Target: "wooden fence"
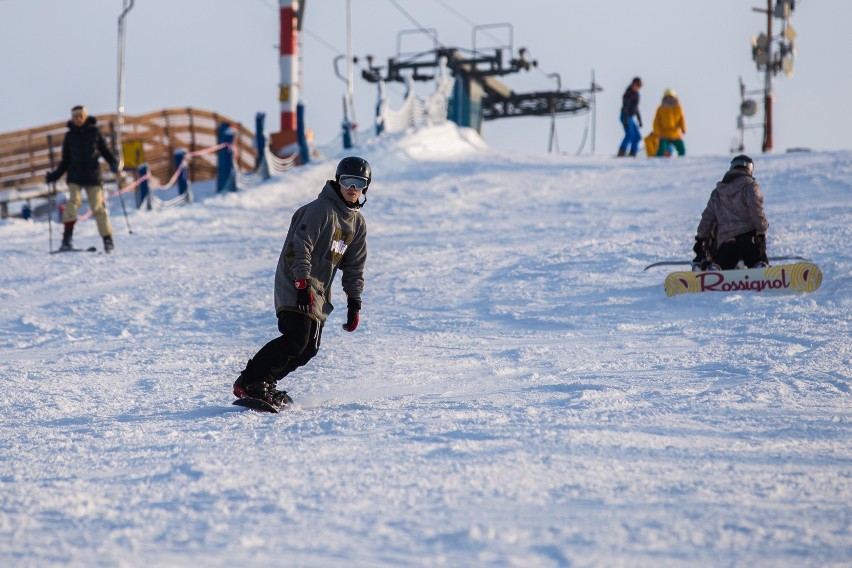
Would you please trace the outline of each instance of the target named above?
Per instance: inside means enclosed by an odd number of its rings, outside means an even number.
[[[125,159],[125,171],[133,171],[142,163],[147,163],[152,176],[163,183],[167,182],[175,171],[174,152],[181,148],[192,152],[217,145],[217,127],[226,121],[237,131],[235,140],[238,166],[241,171],[254,170],[256,159],[253,133],[237,122],[213,112],[190,108],[177,108],[158,111],[136,116],[125,115],[121,138]],[[8,202],[46,196],[48,189],[44,181],[45,173],[60,162],[64,136],[67,131],[67,120],[31,129],[0,134],[0,216],[6,217]],[[216,153],[208,153],[191,159],[189,173],[191,181],[203,181],[217,176]],[[99,128],[111,147],[115,146],[116,114],[101,114],[96,116]],[[105,180],[113,179],[106,164],[102,164]]]

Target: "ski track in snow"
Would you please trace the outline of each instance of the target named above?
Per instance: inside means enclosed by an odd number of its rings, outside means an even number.
[[[366,207],[370,250],[361,326],[351,335],[340,330],[345,310],[334,311],[326,327],[319,356],[282,382],[297,404],[275,417],[232,407],[230,386],[249,357],[276,333],[271,294],[275,265],[293,210],[316,196],[340,156],[318,161],[250,190],[214,197],[199,183],[197,204],[158,212],[130,211],[134,235],[127,234],[120,208],[112,207],[116,255],[47,255],[47,222],[0,221],[0,344],[4,401],[0,429],[0,563],[5,566],[688,566],[841,566],[852,559],[852,389],[850,323],[852,151],[759,156],[756,174],[766,196],[770,254],[805,254],[821,265],[823,287],[810,295],[708,294],[666,298],[662,285],[666,269],[641,270],[659,258],[688,258],[700,212],[729,157],[638,160],[509,154],[486,149],[474,134],[448,125],[385,138],[358,151],[373,164],[374,180]],[[93,222],[83,222],[76,233],[80,247],[99,241]]]

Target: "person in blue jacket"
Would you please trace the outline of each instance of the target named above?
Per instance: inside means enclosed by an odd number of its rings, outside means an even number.
[[[640,77],[634,77],[631,83],[624,92],[620,116],[620,120],[625,131],[625,135],[618,151],[618,156],[623,157],[627,155],[629,148],[629,156],[634,157],[636,156],[641,137],[642,120],[639,111],[639,102],[640,98],[639,91],[642,86],[642,82]]]

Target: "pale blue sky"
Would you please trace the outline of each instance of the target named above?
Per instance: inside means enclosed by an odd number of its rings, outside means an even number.
[[[766,17],[751,10],[766,5],[765,0],[661,1],[445,0],[352,0],[355,55],[374,54],[382,63],[396,52],[397,32],[415,27],[395,6],[401,6],[423,26],[437,29],[442,44],[469,49],[472,42],[471,24],[512,22],[514,48],[526,47],[540,68],[505,80],[518,92],[553,89],[555,84],[545,73],[560,72],[564,88],[586,88],[593,69],[605,92],[598,93],[596,154],[613,155],[623,134],[617,119],[622,92],[634,74],[644,77],[641,108],[647,133],[664,88],[675,88],[681,99],[689,126],[685,141],[690,155],[727,154],[737,135],[738,77],[754,90],[763,85],[750,56],[750,39],[765,29]],[[255,112],[266,111],[268,131],[278,130],[278,13],[276,0],[138,0],[127,20],[126,113],[139,114],[169,107],[193,106],[227,114],[253,127]],[[3,79],[0,133],[66,119],[71,105],[85,103],[94,113],[114,112],[117,98],[117,22],[122,0],[0,0],[0,75]],[[799,0],[791,21],[798,34],[794,77],[776,77],[775,154],[793,146],[825,150],[850,148],[852,80],[846,60],[852,52],[852,2],[841,0]],[[320,145],[338,135],[345,85],[333,74],[332,58],[345,52],[345,0],[308,0],[305,13],[303,99],[307,106],[307,122]],[[484,123],[483,136],[491,146],[537,152],[547,151],[549,118],[513,118]],[[589,120],[585,116],[560,118],[557,123],[560,150],[573,154],[579,146]],[[377,87],[357,78],[354,90],[361,129],[371,128]],[[746,132],[746,151],[760,153],[760,128]],[[433,85],[418,86],[418,92],[429,93]]]

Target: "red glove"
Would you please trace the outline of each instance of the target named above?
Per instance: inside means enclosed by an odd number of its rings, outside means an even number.
[[[361,308],[361,304],[360,300],[352,298],[347,299],[347,322],[342,326],[345,331],[352,332],[357,328],[359,321],[359,312]]]
[[[312,293],[305,279],[304,279],[294,281],[294,285],[297,291],[297,305],[298,309],[309,314],[312,310],[314,298]]]

